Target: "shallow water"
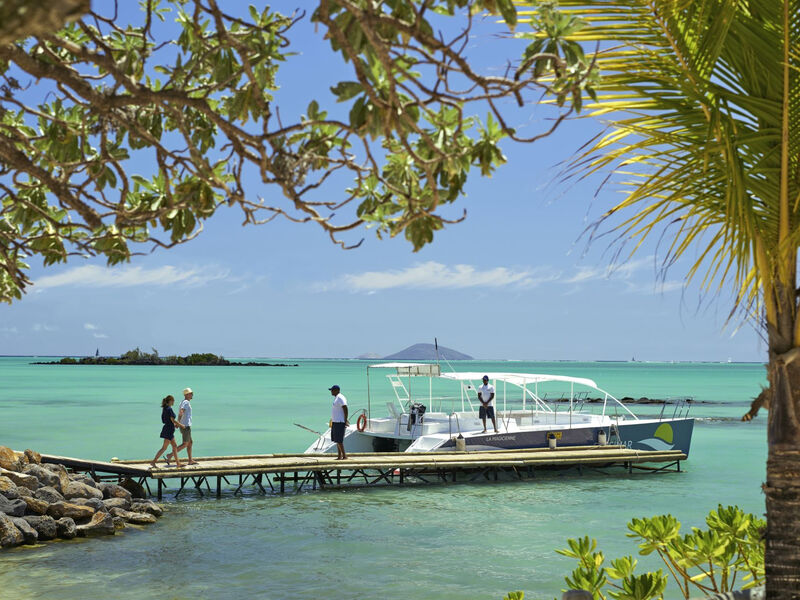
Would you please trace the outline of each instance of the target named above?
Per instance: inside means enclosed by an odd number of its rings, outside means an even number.
[[[764,381],[762,365],[712,364],[467,362],[455,364],[458,370],[552,372],[593,378],[612,395],[659,398],[692,394],[700,402],[691,409],[697,418],[691,456],[678,474],[549,474],[530,481],[315,492],[266,497],[251,493],[219,499],[200,498],[194,491],[166,503],[167,514],[155,525],[106,539],[62,542],[0,553],[0,598],[214,598],[381,597],[387,600],[415,598],[502,598],[509,590],[524,589],[527,598],[548,599],[559,596],[573,562],[554,553],[570,537],[593,536],[608,557],[636,552],[625,536],[629,519],[670,512],[688,526],[702,526],[705,515],[719,504],[737,504],[756,515],[764,513],[761,491],[766,455],[764,415],[749,425],[736,421]],[[303,450],[315,437],[292,425],[296,422],[321,430],[328,420],[330,384],[339,384],[354,409],[365,404],[364,362],[309,360],[294,368],[32,366],[27,358],[0,358],[0,443],[16,448],[30,447],[48,453],[105,459],[150,457],[158,446],[160,397],[189,385],[195,390],[193,431],[197,456]],[[392,392],[372,379],[375,412]],[[660,412],[660,407],[632,406],[637,413]],[[639,563],[660,566],[644,558]]]

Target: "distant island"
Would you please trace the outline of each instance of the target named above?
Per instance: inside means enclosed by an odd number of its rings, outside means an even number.
[[[151,353],[144,352],[137,348],[130,350],[118,357],[107,357],[99,356],[78,358],[66,357],[58,361],[36,362],[30,364],[62,365],[126,365],[165,366],[243,366],[266,367],[297,367],[297,364],[250,362],[233,362],[211,353],[193,353],[186,356],[173,356],[160,357],[156,349]]]
[[[449,360],[475,360],[471,356],[443,346],[438,346],[438,358],[435,345],[427,343],[418,343],[396,353],[382,357],[386,360],[436,360],[439,358]]]

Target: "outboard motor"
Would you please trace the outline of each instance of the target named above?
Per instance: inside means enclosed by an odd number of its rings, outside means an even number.
[[[422,423],[422,418],[426,410],[426,406],[420,403],[412,403],[410,408],[408,422],[407,427],[407,431],[410,431],[413,425],[417,422],[417,417]]]

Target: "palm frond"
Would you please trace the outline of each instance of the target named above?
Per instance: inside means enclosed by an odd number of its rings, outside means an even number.
[[[560,0],[560,9],[583,19],[586,25],[569,38],[574,41],[602,43],[595,61],[602,75],[596,102],[587,106],[589,116],[605,120],[610,128],[575,156],[566,177],[612,172],[626,196],[600,218],[617,232],[617,242],[638,248],[644,239],[659,231],[673,236],[662,264],[669,265],[691,251],[696,252],[687,277],[701,276],[706,290],[732,280],[737,287],[737,302],[752,312],[760,291],[778,280],[793,286],[800,230],[800,0],[597,0]]]

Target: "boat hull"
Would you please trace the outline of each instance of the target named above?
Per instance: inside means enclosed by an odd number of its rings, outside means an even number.
[[[577,427],[545,430],[525,430],[509,433],[474,435],[465,438],[466,447],[468,451],[499,449],[543,448],[549,445],[548,434],[555,433],[557,446],[590,446],[599,444],[600,432],[604,432],[607,444],[622,445],[632,449],[645,450],[680,450],[689,456],[694,418],[653,421],[635,421],[604,426]],[[441,450],[456,450],[455,440],[449,440],[436,449]]]
[[[605,434],[605,444],[621,445],[638,450],[680,450],[689,457],[694,418],[679,419],[624,421],[603,425],[588,425],[542,428],[531,430],[519,430],[507,433],[467,434],[464,438],[466,451],[504,450],[548,447],[550,434],[554,434],[557,447],[600,445],[601,432]],[[455,439],[447,436],[429,436],[440,439],[435,445],[412,443],[421,439],[396,438],[373,435],[369,431],[359,432],[352,426],[345,437],[345,448],[349,452],[400,451],[452,451],[457,449]],[[307,452],[330,452],[335,449],[327,433],[323,438],[323,444],[308,449]]]

